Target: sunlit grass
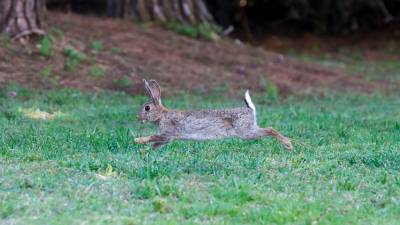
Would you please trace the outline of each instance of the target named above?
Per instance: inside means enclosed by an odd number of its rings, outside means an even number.
[[[273,126],[296,141],[294,152],[288,152],[277,141],[270,139],[247,141],[236,139],[217,140],[206,142],[186,142],[176,141],[158,150],[135,144],[132,137],[155,133],[155,126],[136,123],[135,113],[147,97],[141,96],[133,97],[119,93],[84,94],[75,90],[64,90],[36,93],[27,89],[19,89],[17,98],[10,98],[5,94],[0,95],[0,224],[181,224],[364,224],[396,224],[400,219],[400,123],[400,101],[398,97],[339,95],[324,98],[288,99],[268,105],[256,102],[261,126]],[[243,106],[243,101],[191,96],[178,96],[163,100],[170,107],[189,108],[202,106],[208,108]],[[38,118],[49,114],[55,116],[50,120],[32,119],[29,113],[38,114]]]
[[[37,120],[51,120],[56,117],[62,117],[67,115],[65,113],[59,112],[50,113],[39,109],[31,108],[20,108],[18,111],[22,113],[25,117]]]

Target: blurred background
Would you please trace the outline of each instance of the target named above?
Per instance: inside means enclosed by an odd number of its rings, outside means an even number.
[[[26,47],[1,48],[2,61],[0,65],[1,83],[17,82],[48,87],[56,85],[86,89],[104,88],[137,93],[140,89],[140,79],[152,77],[177,90],[191,89],[207,94],[210,90],[233,94],[233,90],[251,87],[257,91],[264,91],[272,86],[280,93],[322,93],[326,90],[352,90],[371,93],[377,89],[390,90],[397,89],[399,81],[400,0],[198,0],[170,0],[166,1],[122,0],[1,0],[2,8],[0,12],[0,27],[3,32],[1,46],[14,45],[17,38]],[[42,60],[22,54],[12,61],[24,66],[16,68],[9,60],[21,52],[40,56]]]
[[[143,12],[138,0],[46,0],[50,9],[58,9],[80,13],[122,18],[147,20],[154,19],[169,20],[173,20],[171,14],[175,13],[172,7],[175,3],[185,12],[185,6],[197,18],[185,18],[186,14],[183,11],[180,20],[187,22],[210,20],[214,18],[216,23],[223,28],[236,27],[238,34],[249,31],[253,35],[258,35],[270,32],[279,32],[287,34],[296,34],[300,32],[310,32],[318,34],[348,34],[355,31],[376,29],[389,24],[399,23],[400,1],[396,0],[324,0],[320,1],[314,0],[238,0],[164,1],[143,1],[150,10],[155,7],[159,8],[158,15],[149,15],[149,19],[142,15],[150,12]],[[209,13],[205,12],[208,8]]]

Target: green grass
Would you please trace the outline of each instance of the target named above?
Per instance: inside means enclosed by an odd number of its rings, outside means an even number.
[[[40,55],[48,58],[52,56],[53,52],[53,39],[51,35],[46,35],[40,40],[38,46]]]
[[[67,46],[69,47],[65,48],[65,54],[67,58],[65,64],[64,63],[64,68],[69,71],[74,71],[78,65],[84,61],[87,57],[86,55],[78,50],[71,46]]]
[[[95,54],[99,54],[104,48],[103,43],[100,41],[95,40],[91,42],[91,46],[92,50]]]
[[[106,70],[100,67],[96,66],[91,66],[93,67],[90,67],[88,71],[90,76],[95,77],[104,77],[106,74]]]
[[[8,48],[11,44],[12,43],[11,40],[11,36],[10,38],[7,34],[1,33],[0,36],[0,48]]]
[[[307,62],[315,63],[335,69],[339,68],[344,70],[350,73],[361,77],[367,80],[374,81],[380,80],[392,82],[400,82],[400,62],[397,58],[389,59],[373,59],[369,60],[364,56],[362,52],[357,51],[353,51],[346,49],[338,51],[337,55],[333,54],[325,53],[318,55],[313,56],[307,53],[290,52],[287,54],[295,58]],[[389,56],[393,57],[398,55],[389,51],[387,51],[385,56]]]
[[[108,92],[97,94],[85,94],[75,90],[62,90],[39,93],[19,88],[17,99],[7,98],[7,88],[0,95],[0,224],[219,224],[397,224],[400,219],[400,104],[400,97],[338,95],[321,99],[289,99],[270,105],[257,104],[259,123],[263,126],[271,125],[297,140],[294,152],[288,152],[276,141],[268,138],[254,141],[231,139],[202,142],[186,142],[176,141],[158,150],[133,143],[133,136],[147,135],[155,131],[154,126],[136,123],[135,116],[138,107],[148,98],[142,96],[132,97],[119,93]],[[180,108],[240,106],[243,102],[216,98],[208,99],[190,96],[180,96],[163,100],[166,105]]]
[[[177,33],[178,34],[186,36],[193,38],[198,38],[208,40],[215,40],[219,38],[218,33],[222,33],[222,28],[218,26],[209,24],[205,22],[197,25],[192,25],[184,24],[177,22],[172,22],[167,25],[168,29]]]

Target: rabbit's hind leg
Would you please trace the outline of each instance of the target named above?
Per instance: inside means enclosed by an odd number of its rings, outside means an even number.
[[[150,142],[159,143],[166,143],[170,140],[164,136],[160,135],[152,135],[150,136],[135,138],[135,142],[139,143],[140,144],[145,144]]]
[[[259,128],[260,130],[260,132],[264,133],[264,136],[270,136],[274,137],[280,141],[285,147],[286,149],[291,150],[293,149],[293,146],[290,139],[286,137],[277,131],[273,128],[271,127],[267,127],[269,128]]]
[[[237,132],[241,138],[246,139],[256,139],[261,137],[270,136],[271,136],[279,140],[288,150],[292,150],[293,148],[292,144],[290,139],[284,136],[273,128],[272,127],[264,128],[254,127],[253,129],[247,130],[242,129],[241,132]]]
[[[165,142],[155,142],[152,144],[152,148],[159,148],[163,146],[169,142],[167,141],[163,141]]]

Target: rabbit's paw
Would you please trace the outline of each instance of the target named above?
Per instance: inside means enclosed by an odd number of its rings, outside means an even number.
[[[290,139],[288,138],[284,138],[282,141],[283,144],[285,148],[289,150],[293,150],[293,146]]]
[[[138,137],[140,138],[135,138],[134,140],[136,143],[143,144],[147,143],[149,141],[149,137]]]

